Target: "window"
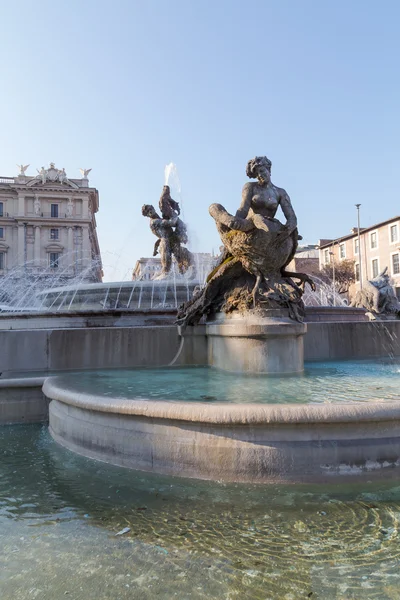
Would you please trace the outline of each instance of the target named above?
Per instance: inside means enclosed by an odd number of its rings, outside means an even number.
[[[58,204],[51,204],[51,217],[58,218]]]
[[[399,254],[393,254],[392,257],[392,274],[395,275],[400,274],[400,267]]]
[[[395,224],[391,226],[390,227],[390,242],[393,243],[397,242],[398,240],[398,226],[399,225]]]
[[[339,245],[339,255],[340,259],[345,259],[346,257],[346,248],[344,243],[343,243]]]
[[[4,206],[3,202],[0,202],[0,217],[3,217],[4,215]]]
[[[379,272],[379,270],[378,259],[373,259],[372,262],[372,277],[374,278],[378,276]]]
[[[358,238],[355,238],[354,243],[354,254],[359,254],[359,242]]]
[[[4,237],[4,228],[2,227],[0,227],[0,239],[3,239]]]
[[[329,249],[325,249],[327,250],[324,250],[324,263],[327,264],[330,262],[330,256]]]
[[[378,247],[377,232],[372,232],[370,235],[370,247],[371,249],[375,249]]]
[[[59,267],[59,263],[60,253],[53,252],[49,254],[50,268],[57,268]]]
[[[356,281],[360,281],[360,267],[359,263],[356,263],[355,266],[355,279]]]
[[[0,252],[0,270],[4,270],[5,266],[5,254],[4,252]]]
[[[53,229],[53,227],[50,231],[50,239],[53,240],[58,240],[59,238],[59,230],[57,229]]]

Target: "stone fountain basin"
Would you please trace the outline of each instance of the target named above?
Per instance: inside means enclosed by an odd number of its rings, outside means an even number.
[[[168,402],[139,398],[135,400],[100,396],[70,389],[60,377],[49,377],[44,383],[43,392],[51,401],[49,411],[49,426],[52,437],[65,447],[84,456],[120,466],[169,475],[212,480],[263,483],[274,482],[330,482],[344,480],[400,477],[400,402],[380,402],[309,405],[212,404],[197,402]]]

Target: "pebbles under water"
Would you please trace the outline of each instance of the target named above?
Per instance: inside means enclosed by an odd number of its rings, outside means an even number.
[[[400,487],[383,483],[335,487],[226,485],[212,482],[176,479],[120,469],[74,455],[53,442],[44,426],[3,426],[0,430],[0,597],[4,600],[49,599],[98,600],[172,598],[186,599],[297,600],[304,598],[321,599],[398,599],[400,595],[400,545],[398,535],[400,515]]]

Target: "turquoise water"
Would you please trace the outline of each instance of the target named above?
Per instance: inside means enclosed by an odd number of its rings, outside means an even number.
[[[400,361],[351,361],[306,363],[304,374],[294,376],[272,377],[236,375],[205,367],[119,370],[104,370],[96,372],[62,375],[58,380],[73,390],[88,392],[105,397],[129,398],[145,398],[165,401],[255,403],[309,403],[395,401],[400,400]]]
[[[365,484],[361,487],[304,487],[231,485],[170,478],[125,470],[80,457],[60,447],[50,439],[46,426],[3,426],[0,430],[0,600],[126,600],[176,600],[301,600],[400,599],[400,485]],[[124,535],[115,536],[125,528],[130,528]]]

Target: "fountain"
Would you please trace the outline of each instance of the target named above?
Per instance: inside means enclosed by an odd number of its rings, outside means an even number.
[[[190,273],[181,275],[173,262],[168,276],[160,280],[89,284],[80,279],[65,287],[60,279],[19,289],[12,296],[13,306],[37,309],[38,330],[34,330],[29,314],[4,315],[1,333],[0,423],[32,423],[0,429],[0,519],[4,564],[0,585],[3,597],[151,598],[155,597],[232,598],[331,598],[398,597],[398,563],[400,427],[400,320],[381,320],[383,307],[394,309],[385,286],[358,303],[364,308],[314,306],[328,301],[330,291],[321,285],[311,294],[303,274],[288,274],[284,265],[296,244],[295,214],[285,193],[269,185],[265,159],[252,164],[261,166],[259,182],[246,188],[240,213],[232,217],[218,205],[210,208],[227,248],[207,279],[197,271],[201,288],[192,296]],[[116,321],[115,315],[129,313],[147,312],[147,320],[137,323]],[[179,307],[180,328],[155,320],[156,314],[173,316]],[[86,322],[74,330],[65,315],[85,315]],[[280,200],[287,223],[283,226],[275,218],[276,200]],[[247,191],[255,192],[250,203],[257,210],[246,213]],[[375,321],[357,319],[368,309],[374,311]],[[265,264],[272,251],[278,262]],[[7,288],[9,302],[14,283]],[[50,427],[31,424],[48,421]],[[54,567],[54,555],[63,558]]]
[[[258,182],[244,185],[241,208],[232,216],[220,204],[209,207],[226,249],[204,284],[178,311],[180,342],[158,365],[181,365],[164,369],[147,369],[67,375],[47,378],[42,389],[50,402],[50,433],[57,442],[80,454],[130,468],[195,478],[253,482],[316,482],[357,478],[397,477],[400,465],[400,398],[396,388],[400,377],[398,362],[341,363],[315,366],[304,361],[304,342],[307,326],[304,322],[304,284],[315,285],[306,274],[288,272],[287,267],[296,249],[298,237],[296,216],[287,193],[270,181],[271,163],[266,157],[257,157],[248,163],[247,174]],[[349,338],[351,358],[361,358],[370,343],[368,336],[374,323],[333,323],[329,331],[328,357],[341,354]],[[153,216],[152,228],[161,241],[164,266],[169,267],[169,254],[176,241],[177,208],[172,206],[171,215]],[[397,321],[390,335],[394,355],[399,354]],[[316,352],[321,360],[325,339],[318,338]],[[279,205],[287,222],[282,224],[275,217]],[[379,341],[380,350],[372,356],[382,357],[382,345]]]

